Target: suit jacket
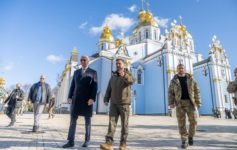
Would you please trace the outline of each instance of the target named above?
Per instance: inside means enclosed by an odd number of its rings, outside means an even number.
[[[94,70],[90,68],[86,68],[88,69],[84,72],[86,73],[82,73],[82,69],[79,69],[75,71],[73,77],[70,88],[68,98],[70,98],[72,99],[71,110],[71,115],[74,116],[79,116],[77,115],[90,117],[92,116],[93,106],[88,106],[88,100],[91,99],[95,101],[96,101],[97,87],[97,72]]]

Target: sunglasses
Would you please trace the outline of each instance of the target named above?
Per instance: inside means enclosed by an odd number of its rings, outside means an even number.
[[[82,59],[79,61],[83,62],[84,61],[85,63],[86,59]]]

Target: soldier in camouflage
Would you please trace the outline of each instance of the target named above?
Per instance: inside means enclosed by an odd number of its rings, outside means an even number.
[[[178,74],[176,74],[173,78],[170,83],[169,90],[169,104],[170,108],[175,108],[176,106],[176,114],[178,122],[179,132],[181,136],[182,143],[181,148],[185,148],[186,149],[189,145],[193,145],[193,138],[195,134],[197,122],[197,110],[201,105],[200,93],[196,82],[190,74],[186,73],[185,68],[183,64],[179,64],[177,67]],[[190,125],[189,126],[189,131],[187,131],[186,126],[186,114],[187,114]]]
[[[235,79],[235,80],[230,82],[227,87],[227,91],[230,93],[233,93],[234,95],[233,100],[235,105],[237,105],[237,69],[236,67],[234,71]],[[235,108],[234,107],[233,114],[236,119],[237,117],[237,109]]]

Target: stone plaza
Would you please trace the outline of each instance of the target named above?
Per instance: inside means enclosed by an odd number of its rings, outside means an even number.
[[[32,128],[33,118],[33,114],[25,114],[22,116],[18,116],[17,121],[14,127],[8,128],[9,119],[5,115],[1,114],[0,117],[0,149],[15,150],[52,150],[61,149],[61,146],[66,142],[69,123],[69,114],[64,114],[56,115],[55,119],[47,120],[47,114],[43,114],[41,122],[41,132],[37,133],[30,132]],[[181,143],[177,125],[177,121],[175,117],[161,116],[130,116],[129,134],[127,150],[156,150],[167,149],[165,150],[180,149]],[[229,119],[218,119],[206,116],[201,116],[199,119],[194,146],[187,148],[195,150],[201,149],[205,150],[210,149],[216,150],[221,149],[225,150],[230,149],[237,149],[237,121]],[[82,148],[81,146],[84,141],[84,118],[79,118],[78,122],[75,147],[71,149],[94,150],[99,149],[99,145],[104,142],[108,124],[108,115],[94,115],[92,121],[92,130],[91,145],[87,148]],[[120,136],[120,121],[119,121],[115,138],[114,149],[118,149]]]

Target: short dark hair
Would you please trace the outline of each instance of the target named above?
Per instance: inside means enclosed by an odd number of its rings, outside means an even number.
[[[116,58],[116,62],[119,61],[123,61],[121,62],[126,63],[126,61],[122,58]]]
[[[237,73],[237,68],[235,68],[234,71],[234,73]]]
[[[185,67],[183,63],[182,65],[181,63],[177,65],[177,68],[184,67]]]

